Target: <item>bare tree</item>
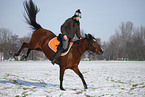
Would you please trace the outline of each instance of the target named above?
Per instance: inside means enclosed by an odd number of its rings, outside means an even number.
[[[108,59],[118,59],[120,58],[134,60],[145,60],[145,40],[144,36],[145,32],[145,28],[144,27],[138,28],[137,29],[133,27],[133,23],[132,22],[128,22],[126,23],[121,23],[119,31],[116,31],[116,34],[110,37],[110,39],[108,43],[105,43],[105,58]]]
[[[11,46],[11,40],[12,32],[7,29],[3,28],[0,28],[0,48],[1,46],[0,51],[1,52],[5,53],[4,54],[4,59],[8,59],[9,55],[9,51]]]

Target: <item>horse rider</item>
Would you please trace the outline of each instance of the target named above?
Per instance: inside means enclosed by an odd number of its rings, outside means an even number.
[[[80,24],[79,20],[81,17],[81,12],[79,8],[75,13],[73,17],[72,15],[72,17],[67,19],[63,24],[61,27],[62,39],[62,48],[57,50],[57,51],[51,60],[52,64],[54,65],[57,58],[59,58],[62,52],[68,48],[68,45],[71,40],[72,42],[73,37],[74,39],[75,33],[76,35],[79,39],[82,39],[80,33]]]

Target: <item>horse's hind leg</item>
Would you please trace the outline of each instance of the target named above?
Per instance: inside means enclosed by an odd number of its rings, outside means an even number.
[[[27,59],[29,54],[31,50],[32,49],[28,49],[27,54],[25,57]]]
[[[32,49],[28,49],[27,53],[25,53],[27,54],[23,56],[22,59],[23,60],[27,60],[29,54],[31,50]]]
[[[19,56],[19,55],[24,48],[28,48],[29,53],[27,52],[29,54],[31,50],[29,52],[30,47],[29,43],[26,43],[24,42],[19,50],[14,56]]]

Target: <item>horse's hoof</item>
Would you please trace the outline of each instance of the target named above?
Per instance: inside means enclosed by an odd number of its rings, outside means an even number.
[[[15,52],[13,56],[16,57],[14,56],[18,56],[20,55],[16,53]]]
[[[84,86],[84,89],[88,89],[88,87],[86,86]]]
[[[19,54],[14,53],[13,57],[16,61],[17,60],[17,56],[19,56]]]
[[[59,88],[64,91],[66,91],[63,87]]]

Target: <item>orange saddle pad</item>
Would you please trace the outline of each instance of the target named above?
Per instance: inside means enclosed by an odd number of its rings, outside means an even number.
[[[49,41],[48,45],[55,53],[57,51],[57,47],[60,43],[61,42],[57,40],[57,37],[55,37]],[[67,51],[61,54],[61,56],[65,56],[69,51],[73,43],[74,42],[70,42],[69,47]]]

